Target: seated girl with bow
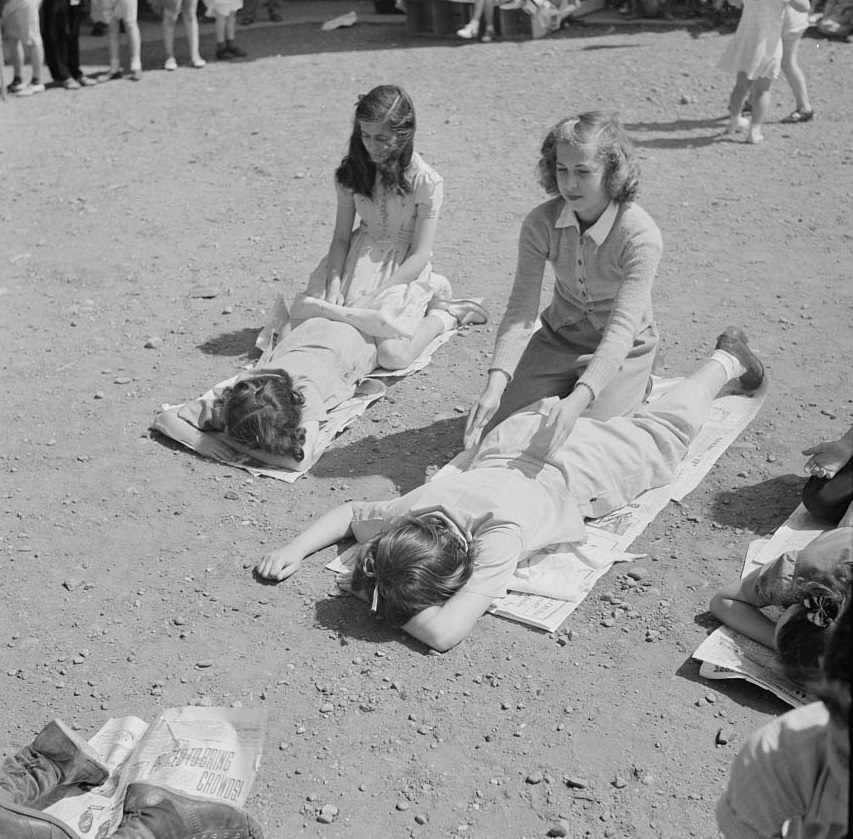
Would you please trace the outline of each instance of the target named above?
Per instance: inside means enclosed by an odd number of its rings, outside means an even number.
[[[814,680],[819,676],[820,660],[835,622],[849,600],[853,578],[853,527],[843,526],[823,533],[802,549],[785,553],[739,580],[723,587],[710,600],[710,610],[724,624],[776,651],[789,678],[801,685]],[[761,610],[773,606],[783,610],[777,622],[769,618]]]

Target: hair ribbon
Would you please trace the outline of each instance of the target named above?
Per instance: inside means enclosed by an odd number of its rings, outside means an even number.
[[[803,599],[803,606],[806,611],[807,620],[820,628],[825,629],[832,625],[832,624],[837,617],[838,609],[837,605],[832,598],[826,595],[811,595]]]

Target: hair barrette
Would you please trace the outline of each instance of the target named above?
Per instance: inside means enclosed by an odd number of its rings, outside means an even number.
[[[829,597],[825,595],[815,595],[806,597],[802,602],[807,614],[807,620],[820,628],[825,629],[829,627],[834,621],[837,616],[837,604]]]

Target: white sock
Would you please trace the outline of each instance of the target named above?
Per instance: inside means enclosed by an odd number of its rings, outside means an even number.
[[[720,349],[716,349],[711,356],[711,360],[716,361],[721,364],[725,371],[729,381],[738,378],[747,372],[745,367],[737,357],[727,351]]]

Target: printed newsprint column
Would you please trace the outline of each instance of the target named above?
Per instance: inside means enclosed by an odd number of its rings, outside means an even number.
[[[259,766],[265,733],[266,713],[260,709],[238,708],[209,708],[192,706],[164,711],[150,726],[133,716],[109,720],[90,741],[111,771],[105,783],[80,795],[63,798],[44,810],[64,822],[83,839],[106,839],[116,830],[121,820],[126,787],[131,783],[144,782],[194,796],[215,799],[239,808],[244,806]]]

